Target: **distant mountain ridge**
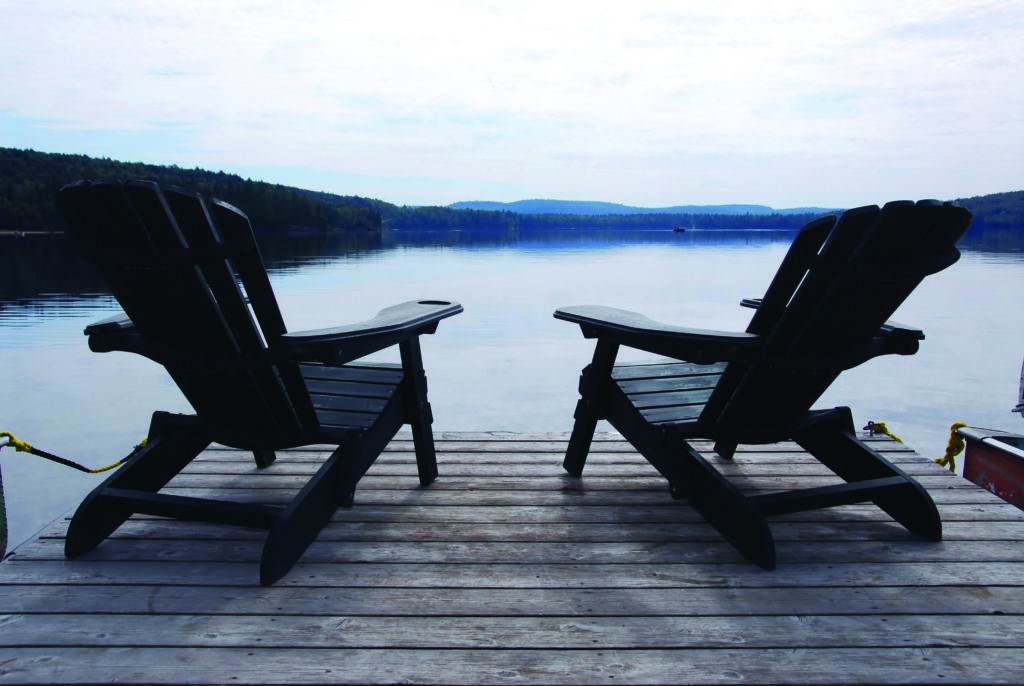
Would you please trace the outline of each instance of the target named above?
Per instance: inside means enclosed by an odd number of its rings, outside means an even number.
[[[519,214],[561,214],[594,216],[601,215],[672,214],[727,215],[822,214],[838,211],[837,208],[805,207],[778,209],[763,205],[752,204],[698,205],[681,205],[665,207],[641,207],[608,202],[546,199],[528,199],[511,202],[481,201],[460,201],[446,206],[451,209],[466,209],[513,212]]]
[[[83,177],[99,180],[149,179],[166,186],[180,186],[231,202],[245,211],[256,228],[270,231],[297,228],[315,228],[330,231],[433,231],[448,230],[501,232],[510,236],[521,230],[670,230],[681,227],[708,230],[796,230],[817,215],[836,211],[818,207],[791,208],[778,210],[765,206],[744,204],[642,208],[607,202],[528,200],[511,203],[482,202],[437,206],[400,206],[377,199],[297,188],[245,178],[220,171],[126,162],[80,155],[51,153],[0,147],[0,232],[61,229],[54,204],[55,193],[62,185]],[[958,199],[973,215],[971,231],[1024,233],[1024,191],[1019,190]]]

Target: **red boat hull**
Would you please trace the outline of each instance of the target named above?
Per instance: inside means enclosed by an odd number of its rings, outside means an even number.
[[[960,435],[966,439],[966,455],[964,469],[964,477],[1020,508],[1024,510],[1024,452],[1018,446],[1024,446],[1024,436],[972,427],[966,427],[959,430]]]

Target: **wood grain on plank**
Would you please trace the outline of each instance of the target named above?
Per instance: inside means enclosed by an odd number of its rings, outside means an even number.
[[[321,683],[384,684],[407,683],[446,684],[520,684],[527,682],[558,684],[743,683],[760,684],[829,682],[839,684],[874,683],[936,683],[941,681],[1004,684],[1020,682],[1021,652],[1015,648],[830,648],[810,650],[777,649],[603,650],[535,650],[307,649],[204,648],[182,652],[180,648],[58,648],[20,648],[15,659],[0,664],[0,682],[93,683],[107,681],[116,673],[118,681],[149,683]]]
[[[540,588],[364,588],[355,593],[346,587],[228,586],[151,585],[143,584],[80,587],[66,584],[0,586],[0,614],[83,613],[260,615],[469,616],[747,616],[904,614],[909,615],[934,615],[938,625],[947,614],[1024,615],[1024,594],[1019,586],[903,586],[736,588],[606,588],[592,589]]]
[[[566,476],[512,476],[447,476],[442,474],[429,486],[429,490],[502,491],[520,490],[533,491],[573,490],[667,490],[667,482],[662,476],[606,477],[585,475],[581,478]],[[200,488],[214,484],[223,489],[300,488],[308,481],[308,477],[268,473],[227,475],[215,480],[211,479],[207,475],[181,474],[171,479],[170,486],[182,488]],[[781,490],[807,488],[844,483],[838,476],[780,476],[738,475],[729,479],[738,490]],[[398,490],[418,487],[418,480],[411,476],[379,476],[369,473],[359,481],[358,490]],[[943,474],[916,477],[917,481],[926,488],[961,489],[972,490],[978,487],[967,480]]]
[[[407,488],[390,490],[378,489],[356,490],[355,507],[365,504],[384,505],[512,506],[557,506],[568,505],[629,506],[633,505],[676,506],[677,502],[672,500],[666,487],[646,490],[567,489],[554,491],[534,490],[446,490],[411,486]],[[166,487],[162,492],[179,495],[276,504],[287,503],[299,489],[192,488]],[[960,488],[956,489],[932,489],[928,492],[937,504],[991,504],[1006,503],[995,495],[979,488]],[[746,491],[751,494],[769,491],[763,489]]]
[[[704,521],[700,514],[684,502],[667,500],[660,505],[608,506],[603,505],[581,506],[570,505],[556,506],[390,505],[365,505],[337,510],[331,518],[336,522],[396,522],[487,523],[494,522],[517,523],[664,523]],[[939,504],[939,510],[944,522],[1009,522],[1024,521],[1024,511],[1004,501],[970,504]],[[782,515],[771,518],[774,523],[784,522],[891,521],[891,517],[872,503],[866,503]],[[66,528],[68,518],[55,522],[39,533],[41,537],[61,535]],[[156,518],[146,515],[134,515],[128,523],[148,521]],[[983,533],[985,526],[978,526],[977,530]]]
[[[577,543],[571,542],[487,542],[441,541],[414,542],[376,541],[359,542],[341,541],[321,535],[308,549],[302,558],[304,562],[489,564],[512,563],[523,565],[583,563],[596,564],[744,563],[742,555],[726,542],[709,537],[698,545],[688,542]],[[977,562],[1024,562],[1024,546],[972,541],[934,543],[904,537],[889,541],[866,540],[857,542],[813,541],[778,541],[777,556],[786,564],[802,563],[913,562],[943,563],[970,560]],[[265,536],[256,532],[248,539],[235,533],[231,539],[222,539],[213,532],[211,538],[112,538],[80,558],[81,562],[155,561],[182,562],[259,562]],[[11,559],[16,562],[48,560],[63,561],[63,539],[43,539],[21,546]]]
[[[948,586],[952,581],[964,585],[992,585],[1021,586],[1024,563],[945,562],[941,564],[908,562],[860,563],[792,563],[781,559],[785,573],[770,572],[747,563],[612,564],[438,564],[314,563],[298,562],[294,571],[276,583],[286,586],[325,587],[345,586],[354,588],[393,586],[429,588],[634,588],[752,587],[773,588],[796,586],[849,587],[880,585],[917,586]],[[0,584],[72,584],[95,585],[124,584],[251,585],[258,583],[257,571],[251,563],[210,563],[174,562],[12,561],[0,565]]]
[[[563,477],[567,475],[558,459],[535,463],[516,463],[505,461],[494,463],[451,463],[441,456],[438,463],[444,477]],[[302,461],[281,460],[264,469],[258,469],[251,460],[232,462],[201,462],[190,465],[181,474],[224,476],[242,475],[265,476],[301,475],[307,477],[315,473],[323,461]],[[832,472],[816,461],[789,463],[748,460],[738,460],[734,462],[714,462],[717,469],[727,476],[829,476]],[[636,461],[631,463],[588,463],[583,478],[602,477],[634,478],[656,476],[657,472],[649,463]],[[400,463],[388,462],[376,462],[367,473],[372,476],[417,476],[415,458],[411,455],[409,460]],[[942,476],[952,479],[959,478],[933,463],[914,461],[900,466],[908,474],[920,476]]]
[[[136,647],[220,647],[287,648],[299,645],[310,648],[490,648],[513,649],[753,648],[900,647],[1024,647],[1024,616],[961,615],[948,617],[941,625],[931,617],[905,615],[725,617],[413,617],[224,615],[92,615],[58,614],[45,616],[9,615],[0,617],[0,648],[47,646]]]
[[[708,524],[695,519],[688,522],[649,523],[519,523],[491,522],[468,526],[464,523],[412,522],[332,522],[325,526],[317,540],[343,542],[366,541],[502,541],[568,543],[646,542],[651,543],[695,543],[721,541],[721,535]],[[845,521],[815,522],[783,521],[773,522],[775,541],[800,542],[913,541],[919,539],[891,520],[872,520],[867,522]],[[263,539],[265,531],[205,523],[152,519],[130,521],[115,531],[114,538],[180,538]],[[1024,541],[1024,521],[1006,522],[988,522],[981,527],[971,522],[947,522],[944,531],[944,543],[971,542],[994,548],[991,542]],[[20,555],[25,551],[20,547],[16,552]]]

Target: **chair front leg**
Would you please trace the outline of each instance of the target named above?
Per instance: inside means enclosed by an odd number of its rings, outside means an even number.
[[[86,497],[77,509],[69,526],[65,542],[65,557],[73,558],[94,548],[112,533],[134,513],[117,500],[105,495],[108,489],[131,490],[143,493],[156,493],[207,447],[212,439],[201,422],[194,416],[155,412],[152,419],[146,445]]]
[[[805,426],[795,433],[794,438],[800,446],[847,482],[852,484],[890,477],[902,478],[905,483],[895,491],[888,489],[877,493],[871,500],[880,508],[913,533],[936,542],[942,538],[941,517],[929,493],[913,478],[857,437],[850,409],[845,406],[830,410],[812,411]]]
[[[427,382],[422,360],[419,338],[414,337],[402,342],[399,346],[404,376],[404,398],[403,407],[406,422],[410,424],[413,436],[419,478],[422,485],[427,485],[434,481],[438,474],[432,428],[432,414],[427,395]]]
[[[581,397],[574,413],[575,422],[562,467],[573,476],[581,476],[590,449],[597,422],[602,417],[601,404],[606,384],[610,383],[611,376],[618,350],[618,344],[598,338],[592,362],[582,371],[579,388]]]

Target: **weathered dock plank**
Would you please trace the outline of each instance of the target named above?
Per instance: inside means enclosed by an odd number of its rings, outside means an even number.
[[[437,433],[441,478],[429,488],[418,487],[410,436],[401,434],[363,480],[353,508],[338,511],[297,566],[273,588],[258,586],[261,531],[135,516],[97,549],[72,562],[62,558],[66,518],[56,522],[0,564],[0,683],[451,683],[455,684],[604,683],[1019,683],[1024,681],[1024,513],[886,438],[871,437],[872,445],[929,488],[944,520],[943,542],[917,540],[873,505],[862,504],[773,518],[780,567],[769,573],[746,562],[684,501],[672,501],[661,478],[615,434],[598,434],[584,479],[570,479],[560,470],[565,434]],[[281,451],[277,464],[259,472],[247,453],[213,447],[171,483],[166,492],[284,504],[325,458],[323,449]],[[835,477],[793,443],[741,447],[733,463],[722,463],[703,442],[698,447],[740,488],[752,493],[836,483]]]
[[[336,615],[382,616],[616,616],[716,616],[835,615],[852,616],[897,613],[911,615],[1024,615],[1024,595],[1017,586],[907,586],[739,588],[600,589],[426,588],[379,587],[361,589],[357,594],[345,587],[297,587],[145,585],[90,586],[87,593],[75,585],[28,585],[6,585],[0,593],[0,614],[50,614],[61,613],[98,614],[331,616]]]
[[[568,505],[554,506],[502,506],[499,510],[494,507],[465,505],[452,506],[392,505],[369,505],[337,510],[331,520],[337,522],[444,522],[483,523],[497,521],[508,523],[660,523],[705,521],[693,509],[682,503],[663,499],[662,504],[622,506],[597,505],[587,506]],[[938,506],[944,522],[1024,521],[1024,511],[997,499],[973,504],[942,503]],[[773,520],[777,522],[796,521],[883,521],[890,522],[891,518],[872,504],[857,504],[834,508],[781,515]],[[129,521],[115,536],[133,526],[143,527],[147,521],[164,521],[141,515]],[[43,532],[44,536],[58,534],[66,524],[57,523]]]
[[[953,625],[936,626],[933,617],[908,615],[817,616],[799,617],[786,615],[729,617],[720,616],[570,617],[471,617],[291,616],[55,614],[46,616],[12,615],[0,617],[0,644],[12,647],[219,647],[288,648],[300,645],[309,648],[436,648],[571,649],[590,648],[596,642],[606,649],[663,648],[785,648],[797,645],[806,648],[951,647],[1024,647],[1024,615],[972,615],[959,617]]]
[[[1019,660],[1019,648],[950,648],[716,649],[671,650],[667,649],[510,650],[498,649],[317,649],[189,648],[85,648],[61,646],[57,648],[22,648],[1,667],[0,678],[15,683],[101,683],[111,681],[133,683],[298,683],[503,685],[531,683],[562,684],[746,683],[751,684],[859,684],[872,683],[927,684],[941,683],[1020,684],[1021,672],[1006,668]]]

